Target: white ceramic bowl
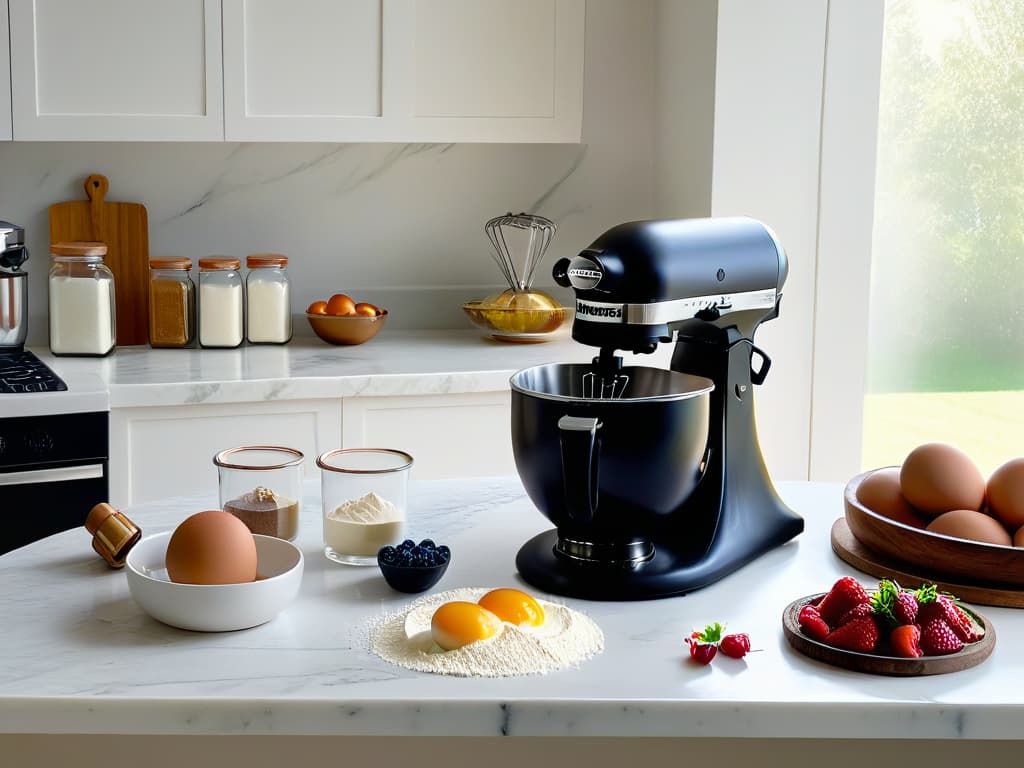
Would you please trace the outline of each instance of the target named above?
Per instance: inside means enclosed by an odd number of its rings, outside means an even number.
[[[171,535],[169,531],[145,537],[130,550],[126,563],[126,574],[131,595],[143,610],[158,621],[183,629],[211,632],[239,630],[259,625],[271,620],[293,600],[300,587],[304,563],[301,551],[289,541],[268,536],[254,534],[258,556],[257,567],[258,579],[251,583],[216,585],[177,584],[169,580],[165,564],[166,548]]]

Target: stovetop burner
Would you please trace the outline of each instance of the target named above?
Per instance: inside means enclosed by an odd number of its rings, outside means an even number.
[[[0,393],[44,392],[49,391],[67,391],[67,385],[32,352],[24,350],[0,352]]]

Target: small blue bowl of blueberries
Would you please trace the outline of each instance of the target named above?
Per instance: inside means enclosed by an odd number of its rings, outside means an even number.
[[[408,539],[395,546],[386,546],[380,549],[377,556],[377,562],[386,581],[393,589],[407,593],[420,593],[436,585],[447,569],[451,556],[450,549],[443,545],[438,546],[430,539],[423,539],[418,545],[412,540]]]

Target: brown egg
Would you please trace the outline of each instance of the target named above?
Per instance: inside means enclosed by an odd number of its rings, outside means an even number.
[[[987,486],[987,504],[992,514],[1011,530],[1016,530],[1024,526],[1024,458],[1018,458],[1007,462],[998,468],[989,479]]]
[[[255,541],[252,534],[242,521],[223,510],[209,510],[192,515],[178,526],[168,542],[165,562],[170,580],[177,583],[213,585],[252,582],[256,579],[257,557]]]
[[[912,509],[900,491],[899,468],[891,467],[871,472],[858,486],[856,496],[860,503],[872,511],[889,519],[917,528],[923,529],[928,521]]]
[[[954,510],[936,517],[927,527],[928,531],[958,538],[987,543],[1007,546],[1011,546],[1011,538],[1000,522],[989,516],[973,510]]]
[[[307,307],[307,314],[312,314],[327,315],[327,301],[314,301]]]
[[[986,483],[980,471],[966,454],[953,446],[941,443],[928,443],[916,448],[907,456],[900,470],[900,483],[903,496],[917,511],[929,517],[933,517],[952,510],[979,510],[984,500]]]
[[[354,310],[356,315],[367,316],[374,317],[380,313],[377,307],[369,303],[361,302],[356,304],[355,305]]]
[[[1024,526],[1020,527],[1014,535],[1013,540],[1013,547],[1019,547],[1024,548]]]

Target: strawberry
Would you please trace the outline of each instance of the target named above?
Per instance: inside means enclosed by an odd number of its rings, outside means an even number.
[[[710,663],[717,653],[718,647],[712,644],[704,644],[692,641],[689,637],[686,642],[690,643],[690,656],[697,664],[706,665]]]
[[[824,640],[826,644],[843,649],[860,652],[870,652],[874,650],[879,640],[879,631],[874,618],[865,616],[857,618],[848,623],[837,628],[830,632]]]
[[[926,656],[944,655],[957,652],[963,648],[963,643],[950,626],[942,618],[934,618],[921,625],[920,648]]]
[[[919,623],[923,624],[936,619],[944,621],[962,642],[973,642],[981,638],[975,631],[973,622],[962,609],[957,606],[954,601],[945,595],[936,594],[932,600],[921,603],[918,616]]]
[[[717,622],[707,626],[702,630],[695,631],[684,641],[690,645],[690,655],[693,660],[702,665],[709,664],[717,653],[724,626]]]
[[[877,615],[883,618],[892,626],[896,626],[916,623],[918,604],[915,594],[901,589],[899,584],[892,580],[884,579],[879,582],[878,590],[871,598],[871,603]]]
[[[844,625],[855,619],[868,616],[873,616],[875,611],[871,603],[862,603],[855,606],[843,614],[838,623],[839,626]]]
[[[850,577],[843,577],[838,580],[817,606],[822,619],[831,627],[838,627],[840,619],[846,612],[860,604],[870,602],[867,594],[862,585]]]
[[[901,624],[892,630],[888,639],[894,655],[902,657],[919,657],[924,655],[920,647],[921,630],[914,624]]]
[[[808,604],[802,608],[798,618],[799,623],[803,632],[813,639],[823,641],[831,630],[821,617],[817,609],[814,605]]]
[[[896,601],[893,607],[893,611],[894,617],[898,624],[903,625],[912,625],[917,623],[917,616],[919,607],[916,599],[913,593],[901,590],[896,597]]]
[[[963,630],[963,634],[957,631],[956,625],[953,628],[963,642],[968,643],[975,642],[981,639],[983,635],[978,633],[975,628],[975,624],[966,611],[963,610],[960,606],[953,602],[953,608],[959,620],[959,627]]]
[[[723,637],[719,645],[720,650],[723,654],[732,658],[741,659],[750,649],[750,640],[748,635],[744,634],[731,634]]]

